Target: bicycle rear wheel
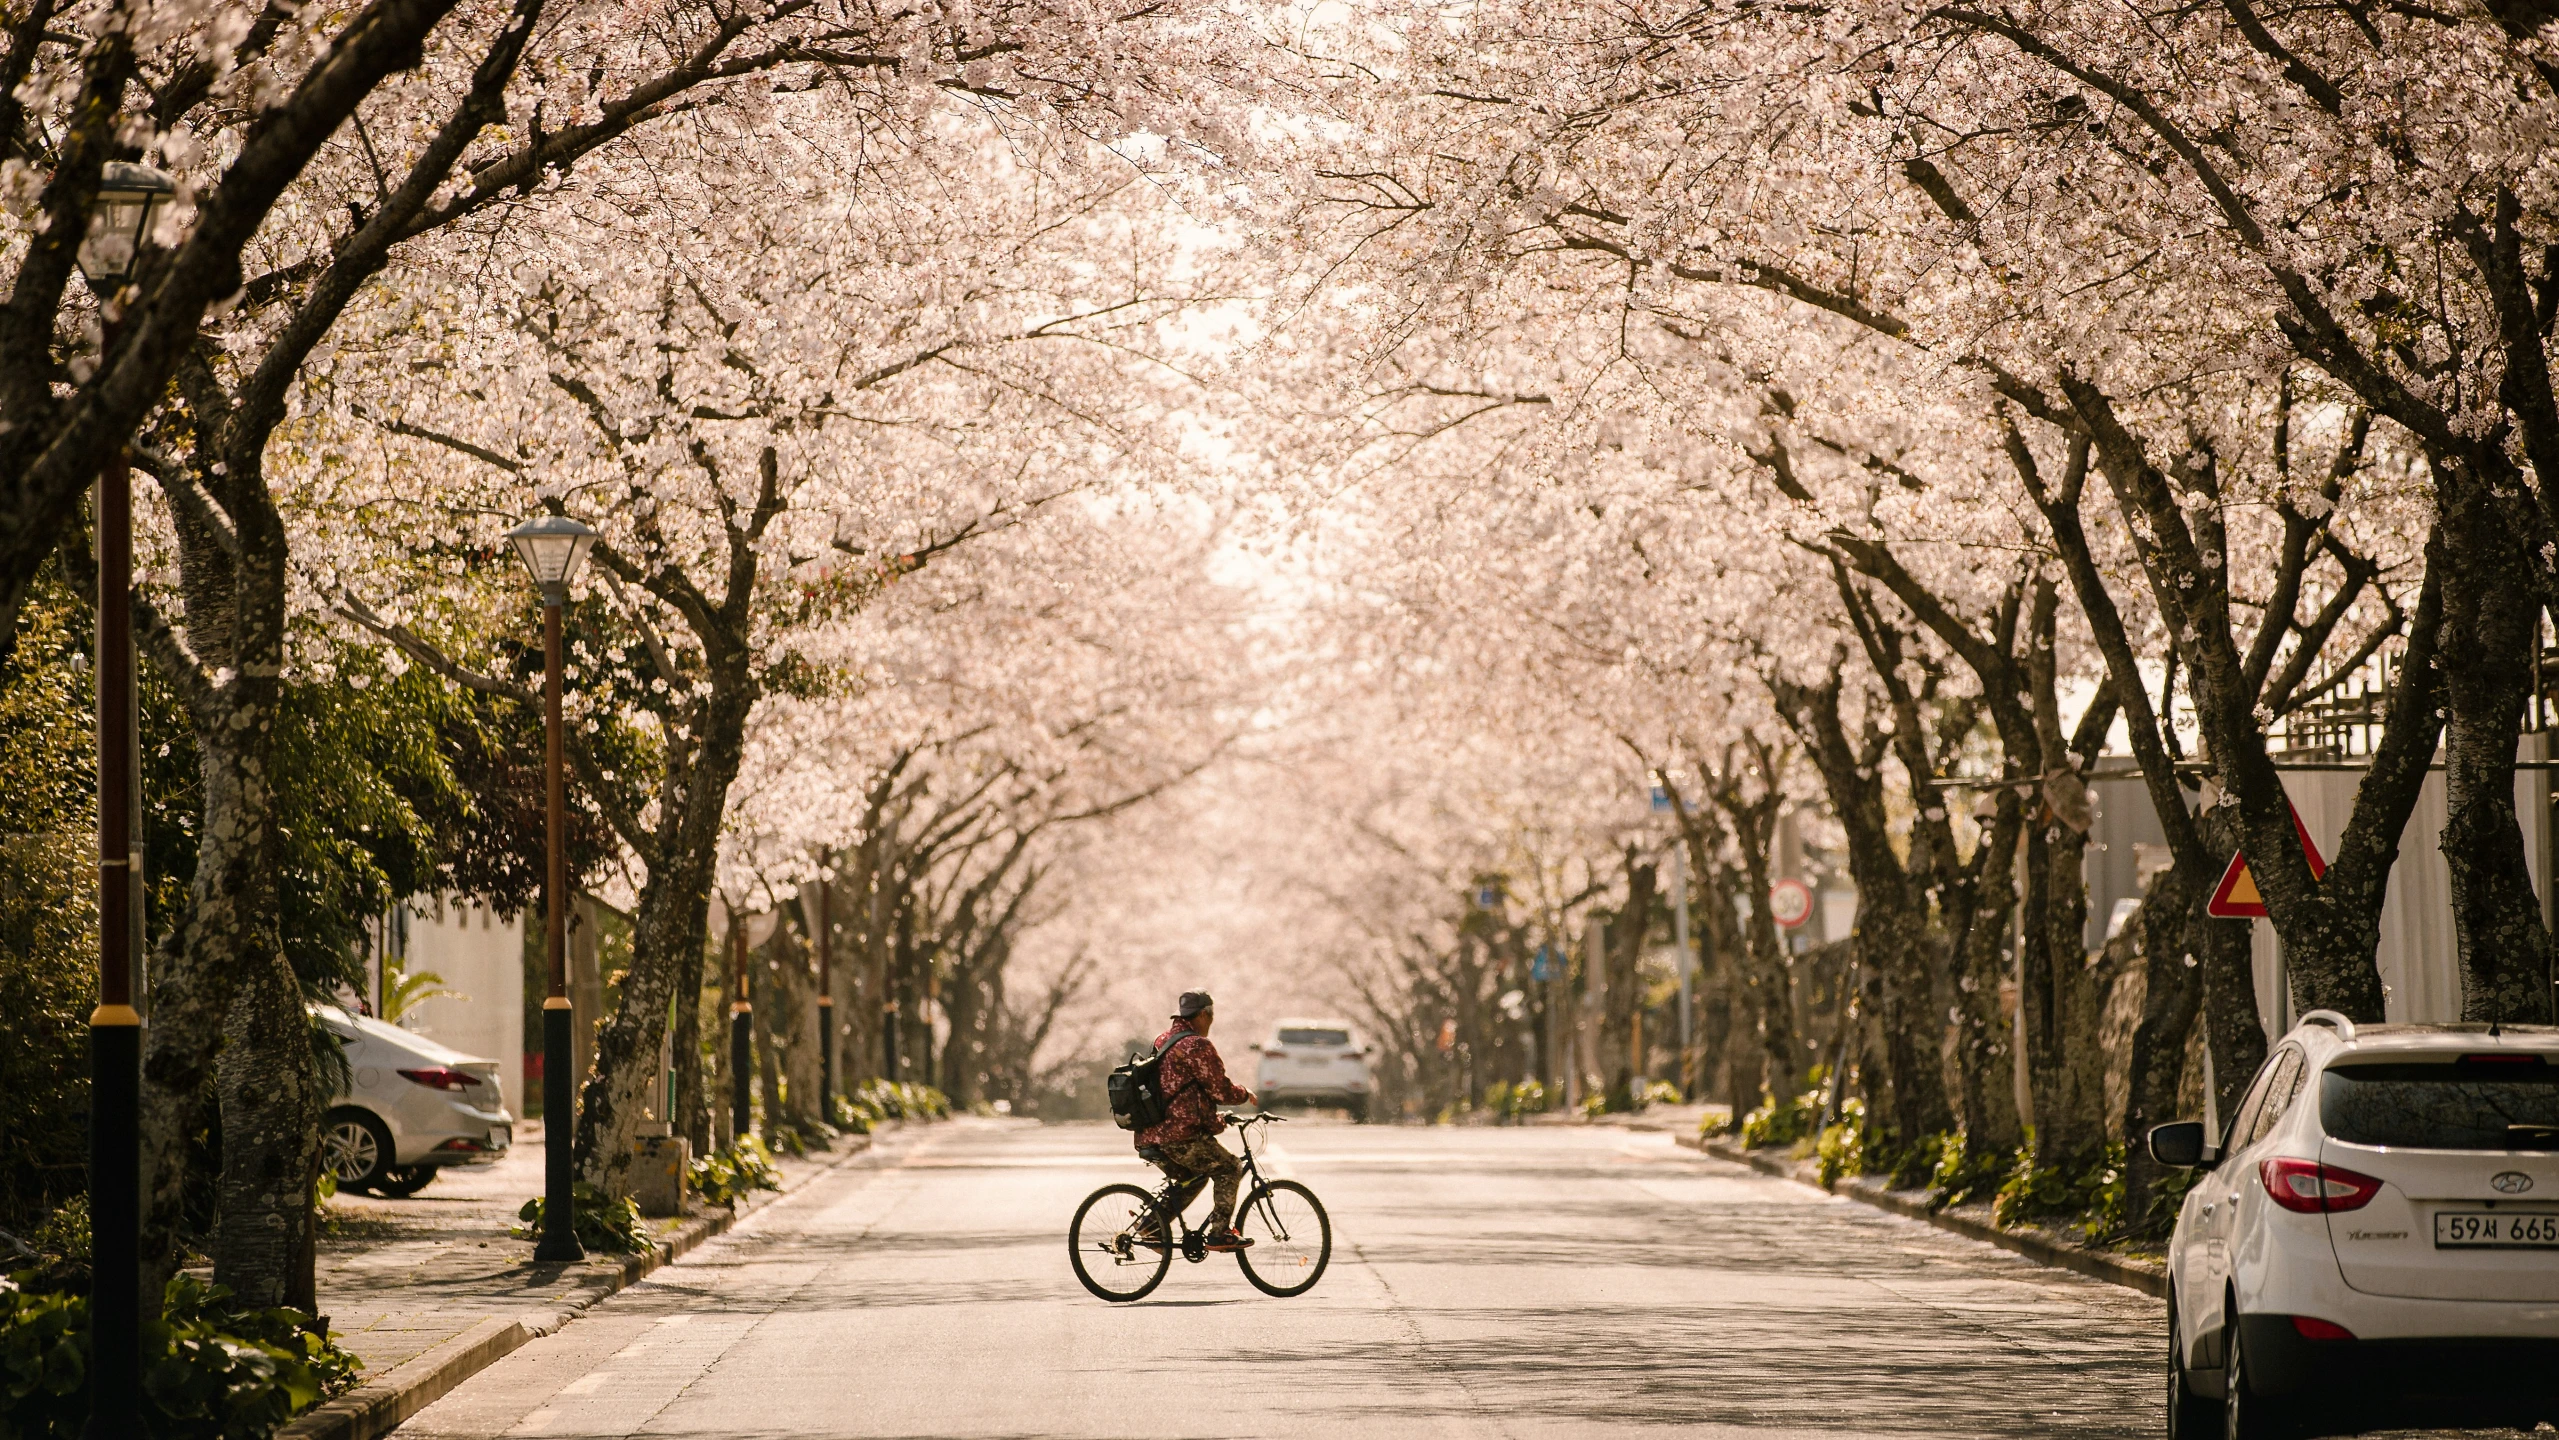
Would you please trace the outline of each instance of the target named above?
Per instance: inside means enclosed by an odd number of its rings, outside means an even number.
[[[1069,1246],[1071,1263],[1080,1282],[1095,1296],[1115,1303],[1142,1299],[1162,1281],[1172,1257],[1172,1247],[1149,1193],[1136,1185],[1116,1184],[1098,1189],[1081,1204],[1070,1227]],[[1151,1241],[1143,1238],[1150,1231],[1157,1237]]]
[[[1260,1186],[1242,1203],[1234,1227],[1254,1244],[1236,1253],[1245,1277],[1257,1288],[1270,1295],[1284,1298],[1303,1294],[1317,1283],[1329,1262],[1331,1241],[1328,1215],[1311,1191],[1298,1182],[1282,1180]]]

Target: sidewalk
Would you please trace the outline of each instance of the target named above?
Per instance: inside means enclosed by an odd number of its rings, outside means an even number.
[[[364,1361],[363,1379],[356,1390],[307,1414],[278,1433],[290,1440],[372,1440],[467,1376],[536,1335],[547,1334],[585,1309],[779,1197],[775,1192],[756,1192],[736,1210],[697,1206],[689,1215],[649,1221],[655,1250],[635,1256],[593,1256],[578,1265],[534,1264],[533,1242],[508,1235],[520,1206],[542,1190],[546,1149],[541,1121],[519,1121],[516,1143],[504,1159],[489,1167],[452,1167],[408,1200],[342,1193],[325,1207],[317,1266],[319,1306],[341,1344]],[[787,1195],[817,1175],[873,1150],[873,1137],[845,1136],[831,1152],[774,1157]],[[891,1124],[877,1139],[891,1142],[902,1127]]]
[[[2164,1299],[2167,1291],[2166,1266],[2160,1258],[2101,1249],[2087,1244],[2072,1232],[2042,1225],[1998,1226],[1987,1200],[1941,1209],[1930,1207],[1927,1190],[1891,1191],[1879,1177],[1843,1177],[1824,1187],[1816,1159],[1797,1159],[1772,1149],[1746,1150],[1727,1138],[1702,1138],[1693,1131],[1674,1136],[1680,1146],[1918,1220],[1943,1230],[1997,1246],[2045,1265],[2064,1268]]]

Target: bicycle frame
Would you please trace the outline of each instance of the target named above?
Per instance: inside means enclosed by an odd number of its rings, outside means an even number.
[[[1178,1232],[1180,1253],[1195,1264],[1206,1260],[1206,1229],[1192,1227],[1183,1214],[1210,1182],[1204,1177],[1167,1178],[1153,1198],[1153,1211],[1170,1245]],[[1248,1117],[1231,1114],[1224,1116],[1235,1128],[1242,1149],[1239,1194],[1247,1199],[1265,1190],[1267,1183],[1259,1171],[1249,1135],[1254,1125],[1279,1119],[1266,1113]],[[1265,1198],[1266,1219],[1275,1233],[1284,1239],[1286,1234],[1277,1214]],[[1177,1204],[1174,1197],[1177,1191],[1183,1192]]]

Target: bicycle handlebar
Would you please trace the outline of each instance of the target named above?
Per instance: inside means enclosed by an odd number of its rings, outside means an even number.
[[[1278,1123],[1284,1122],[1286,1117],[1267,1111],[1263,1111],[1250,1116],[1243,1115],[1239,1112],[1225,1112],[1220,1116],[1225,1121],[1240,1127],[1263,1121]]]

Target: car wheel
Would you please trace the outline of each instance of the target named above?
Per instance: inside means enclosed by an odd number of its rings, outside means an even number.
[[[1355,1124],[1366,1124],[1368,1117],[1368,1102],[1363,1096],[1348,1101],[1347,1109],[1350,1117]]]
[[[2229,1303],[2225,1315],[2226,1353],[2222,1433],[2225,1440],[2290,1440],[2301,1431],[2287,1421],[2278,1420],[2266,1400],[2253,1392],[2236,1304]]]
[[[2221,1417],[2214,1402],[2194,1392],[2184,1364],[2184,1344],[2176,1299],[2172,1291],[2168,1304],[2168,1341],[2166,1369],[2166,1434],[2169,1440],[2199,1440],[2219,1432]]]
[[[382,1179],[375,1187],[378,1193],[393,1198],[405,1198],[416,1194],[435,1179],[439,1167],[429,1165],[400,1166],[386,1171]]]
[[[372,1189],[382,1184],[397,1162],[390,1132],[377,1118],[361,1110],[346,1108],[327,1112],[321,1126],[322,1166],[341,1189],[355,1190]]]

